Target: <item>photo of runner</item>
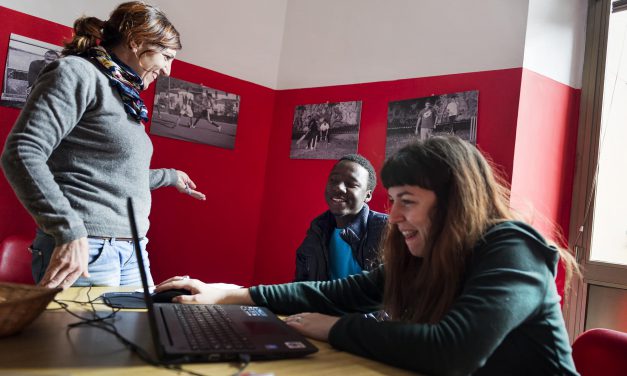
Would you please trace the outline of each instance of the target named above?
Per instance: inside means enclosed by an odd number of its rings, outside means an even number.
[[[240,96],[200,84],[193,83],[170,77],[161,77],[157,80],[153,111],[152,122],[150,128],[150,133],[156,135],[232,149],[234,148],[240,104]]]

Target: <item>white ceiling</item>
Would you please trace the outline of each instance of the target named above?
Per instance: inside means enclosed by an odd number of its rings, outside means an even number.
[[[580,87],[585,25],[585,0],[438,0],[175,0],[154,0],[149,2],[161,7],[181,33],[184,48],[177,56],[180,60],[274,89],[285,89],[380,81],[519,67],[523,66],[574,87]],[[81,15],[91,15],[106,19],[119,0],[0,0],[0,5],[69,26]]]
[[[287,0],[153,0],[148,2],[161,8],[181,34],[183,49],[177,55],[177,59],[241,79],[272,88],[276,87]],[[71,27],[74,20],[83,15],[107,19],[112,10],[123,1],[117,0],[0,0],[0,5]]]

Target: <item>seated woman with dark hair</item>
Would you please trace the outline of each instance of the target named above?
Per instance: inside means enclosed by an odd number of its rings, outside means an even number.
[[[305,335],[328,342],[336,348],[403,368],[427,374],[466,375],[576,375],[554,278],[560,257],[565,263],[568,280],[576,266],[568,253],[551,245],[531,226],[516,220],[508,205],[508,191],[495,175],[489,163],[474,146],[456,137],[433,137],[402,148],[384,164],[381,175],[390,200],[389,229],[384,248],[384,263],[377,270],[329,282],[305,282],[231,290],[216,290],[196,280],[169,279],[157,287],[158,291],[174,288],[187,288],[196,295],[176,297],[176,301],[186,303],[259,304],[279,313],[288,314],[287,323]],[[384,308],[389,320],[380,321],[363,314]]]

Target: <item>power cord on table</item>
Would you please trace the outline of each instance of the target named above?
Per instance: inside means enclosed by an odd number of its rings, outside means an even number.
[[[143,348],[121,335],[115,326],[111,321],[116,318],[116,314],[120,311],[120,308],[111,308],[111,312],[104,316],[99,316],[95,306],[97,304],[105,304],[99,301],[100,297],[93,299],[90,297],[91,285],[86,292],[88,301],[64,300],[60,300],[54,299],[53,301],[59,305],[59,308],[53,308],[52,310],[62,309],[69,314],[80,320],[80,321],[68,325],[68,330],[83,326],[89,326],[103,330],[113,335],[127,348],[138,356],[144,362],[155,367],[162,368],[195,376],[210,376],[186,369],[177,364],[171,364],[163,363],[153,357]],[[240,354],[236,372],[231,376],[240,376],[250,363],[250,356],[247,354]],[[86,317],[70,310],[68,303],[77,304],[83,306],[88,305],[89,309],[90,317]]]

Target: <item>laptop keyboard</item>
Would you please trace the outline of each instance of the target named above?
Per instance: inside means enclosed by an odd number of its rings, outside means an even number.
[[[183,328],[184,332],[192,350],[234,350],[253,349],[254,347],[247,337],[236,330],[231,320],[221,306],[209,305],[192,305],[176,304],[173,308]]]

